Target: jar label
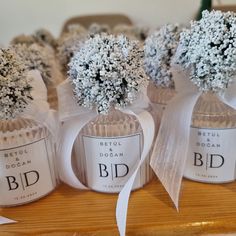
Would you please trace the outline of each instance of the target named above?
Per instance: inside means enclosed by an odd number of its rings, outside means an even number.
[[[141,156],[141,134],[134,134],[136,135],[125,136],[112,138],[83,136],[84,147],[86,160],[87,185],[92,189],[97,191],[112,192],[118,192],[122,189],[134,170],[140,160]],[[137,188],[142,186],[145,173],[142,173],[144,168],[140,168],[139,172],[135,181],[134,188]]]
[[[192,127],[190,134],[189,147],[185,170],[185,177],[195,180],[200,181],[212,183],[218,183],[229,182],[235,180],[236,149],[236,129],[212,129],[196,128]]]
[[[0,206],[9,205],[14,205],[26,203],[32,201],[45,195],[49,192],[53,190],[54,186],[51,175],[49,164],[48,153],[45,139],[41,139],[41,140],[28,144],[13,148],[8,149],[0,150]]]

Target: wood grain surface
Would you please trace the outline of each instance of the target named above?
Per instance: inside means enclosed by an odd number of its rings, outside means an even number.
[[[143,188],[132,193],[129,206],[127,229],[127,235],[147,236],[178,235],[184,236],[191,235],[201,235],[235,233],[236,236],[236,183],[217,185],[202,184],[186,180],[183,181],[179,213],[177,212],[164,189],[158,181],[155,179]],[[80,191],[61,184],[55,191],[46,197],[30,204],[11,208],[0,208],[0,215],[16,220],[19,223],[0,226],[0,236],[9,236],[16,235],[25,236],[29,235],[52,236],[114,236],[119,235],[117,230],[115,218],[115,210],[117,195],[113,194],[105,194],[88,191]]]

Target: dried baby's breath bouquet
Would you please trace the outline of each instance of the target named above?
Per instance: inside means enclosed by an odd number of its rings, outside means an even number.
[[[113,33],[117,35],[122,34],[123,34],[130,38],[131,39],[136,39],[142,41],[144,41],[147,37],[149,33],[149,28],[147,26],[135,25],[121,24],[117,24],[113,29]]]
[[[63,35],[70,33],[68,34],[76,33],[80,33],[87,34],[87,29],[82,25],[78,23],[76,23],[68,25],[67,30],[66,32],[63,32],[62,36],[65,36]]]
[[[148,26],[142,25],[134,25],[133,28],[134,35],[135,35],[137,39],[141,41],[146,41],[144,40],[148,37],[149,33],[150,30]]]
[[[16,45],[21,44],[30,45],[36,43],[37,43],[37,41],[35,37],[31,35],[30,35],[21,34],[16,36],[11,40],[10,44],[12,45]]]
[[[23,112],[27,105],[32,99],[30,92],[31,91],[30,80],[27,75],[26,68],[22,63],[20,58],[16,54],[14,50],[10,49],[0,49],[0,108],[0,119],[12,119],[22,112]]]
[[[94,34],[109,33],[111,32],[110,26],[107,24],[103,24],[93,23],[89,26],[88,30],[88,34],[91,36],[96,35]]]
[[[53,60],[52,55],[48,54],[48,50],[43,47],[37,44],[32,44],[28,46],[24,44],[14,45],[13,47],[17,54],[21,59],[23,64],[25,65],[27,70],[29,71],[34,70],[38,70],[40,73],[44,82],[47,86],[53,84],[52,71],[52,62]]]
[[[34,44],[38,44],[41,46],[50,46],[51,48],[55,48],[57,43],[56,40],[52,34],[46,29],[42,28],[35,31],[32,35],[28,35],[22,34],[16,36],[11,40],[10,44],[13,45],[24,44],[30,46],[28,45]]]
[[[37,30],[36,30],[33,35],[39,43],[48,45],[52,47],[53,48],[55,48],[57,44],[56,40],[52,34],[51,33],[51,32],[46,29],[42,28]]]
[[[200,21],[191,21],[191,28],[185,30],[181,33],[179,45],[174,59],[174,63],[179,64],[190,71],[190,79],[194,84],[198,86],[200,91],[219,91],[228,87],[228,85],[236,74],[236,14],[232,12],[224,13],[220,11],[211,11],[213,12],[203,11],[202,18]]]
[[[174,82],[172,77],[171,68],[171,60],[175,52],[178,45],[181,30],[178,24],[167,24],[162,27],[158,30],[149,35],[145,41],[144,52],[145,53],[144,60],[144,67],[147,74],[154,83],[157,86],[173,88],[174,86]]]
[[[66,71],[67,69],[67,65],[76,52],[79,51],[80,48],[83,43],[86,39],[87,35],[86,31],[79,27],[72,27],[74,28],[70,28],[70,31],[66,33],[65,33],[60,37],[58,41],[57,54],[57,58],[58,58],[61,65]]]
[[[107,114],[111,106],[120,107],[124,107],[134,101],[141,88],[141,86],[145,84],[145,73],[143,69],[142,62],[143,52],[138,42],[139,41],[131,41],[124,36],[116,36],[104,34],[100,35],[96,35],[92,38],[88,39],[72,59],[70,64],[69,77],[74,88],[74,93],[78,104],[91,109],[95,107],[99,113]]]

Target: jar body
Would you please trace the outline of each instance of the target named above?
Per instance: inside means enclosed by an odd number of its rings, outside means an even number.
[[[154,118],[156,129],[156,133],[155,138],[157,134],[159,129],[162,116],[166,106],[169,101],[174,97],[176,93],[174,89],[175,88],[164,88],[156,86],[152,81],[149,81],[149,84],[147,88],[147,94],[150,101],[152,103],[153,109],[155,112],[156,113],[154,117],[156,118]]]
[[[1,187],[0,190],[0,206],[5,207],[25,204],[36,200],[48,194],[55,189],[57,182],[57,175],[55,165],[55,145],[53,141],[52,136],[47,129],[47,128],[29,119],[18,118],[11,120],[1,120],[0,123],[0,177],[1,175],[0,182]]]
[[[208,92],[202,94],[195,105],[193,113],[190,135],[189,147],[184,176],[187,178],[197,181],[211,183],[219,183],[230,182],[235,180],[236,147],[235,143],[236,137],[236,111],[232,108],[220,101],[214,93]]]
[[[74,144],[74,151],[73,149],[76,165],[77,163],[75,172],[80,180],[91,189],[97,191],[102,192],[113,193],[120,192],[140,161],[143,144],[143,135],[141,127],[137,119],[133,116],[125,114],[120,111],[112,109],[107,115],[99,115],[82,129]],[[148,156],[139,171],[133,189],[140,188],[151,180],[153,174],[149,164],[150,157]]]
[[[164,110],[168,102],[173,98],[176,93],[174,88],[165,88],[158,86],[157,86],[151,81],[149,81],[149,84],[147,89],[147,93],[149,98],[152,103],[156,105],[156,106],[162,110]]]

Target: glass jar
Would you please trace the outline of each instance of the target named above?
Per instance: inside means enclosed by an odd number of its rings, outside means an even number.
[[[10,120],[0,120],[0,187],[0,206],[3,207],[25,204],[36,200],[48,194],[54,190],[57,184],[57,176],[54,159],[55,157],[55,143],[54,143],[51,135],[46,127],[30,119],[18,118]]]
[[[115,193],[120,192],[131,175],[140,159],[143,145],[143,133],[140,125],[136,117],[123,113],[118,110],[113,109],[106,115],[99,115],[85,126],[81,131],[74,144],[74,161],[77,163],[75,172],[82,183],[89,187],[90,189],[101,192]],[[150,181],[153,176],[153,173],[150,167],[150,156],[148,155],[145,162],[140,169],[135,182],[133,189],[137,189],[140,188]]]
[[[151,81],[149,81],[149,84],[147,89],[147,93],[150,100],[155,106],[157,109],[164,110],[165,108],[165,107],[170,100],[176,93],[174,88],[172,88],[157,86]]]
[[[196,104],[193,112],[188,154],[184,176],[189,179],[202,182],[213,183],[220,183],[235,181],[236,145],[236,111],[232,108],[220,101],[216,94],[211,92],[206,92],[201,95]]]
[[[149,81],[148,87],[147,88],[147,92],[148,98],[149,98],[156,113],[155,125],[156,127],[156,134],[157,134],[160,124],[161,119],[164,111],[167,104],[170,100],[176,93],[174,89],[172,88],[156,86],[153,81]]]

